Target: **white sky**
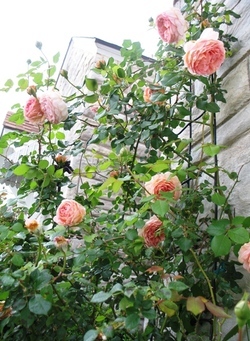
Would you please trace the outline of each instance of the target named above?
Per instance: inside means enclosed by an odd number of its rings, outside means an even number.
[[[0,39],[1,43],[0,64],[0,88],[2,88],[6,80],[10,78],[14,80],[16,75],[26,71],[27,59],[38,60],[40,56],[40,52],[35,46],[36,41],[41,41],[46,55],[50,57],[60,51],[61,55],[59,66],[64,56],[70,40],[72,36],[96,37],[121,46],[124,39],[130,39],[134,41],[140,41],[145,50],[144,54],[151,55],[156,49],[156,45],[159,38],[155,30],[150,29],[148,19],[157,15],[172,6],[173,0],[55,0],[1,0],[0,5]],[[0,92],[0,124],[13,103],[17,103],[15,91],[7,94]]]

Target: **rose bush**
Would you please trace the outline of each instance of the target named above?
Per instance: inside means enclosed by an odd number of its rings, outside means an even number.
[[[89,341],[105,340],[118,341],[199,340],[226,341],[237,336],[242,341],[242,328],[249,325],[248,299],[244,297],[237,306],[238,296],[242,291],[240,284],[242,264],[248,270],[249,217],[239,216],[230,206],[232,193],[239,180],[239,174],[224,167],[219,158],[222,147],[217,142],[217,117],[220,113],[220,104],[226,101],[222,80],[214,74],[231,50],[231,42],[236,40],[225,29],[237,15],[220,2],[185,0],[185,20],[178,10],[171,10],[171,15],[161,14],[152,26],[158,27],[161,38],[154,59],[144,57],[140,43],[124,40],[118,62],[112,57],[95,65],[89,77],[85,70],[82,88],[70,78],[67,70],[60,70],[60,74],[74,89],[64,102],[57,91],[58,85],[53,76],[60,55],[53,56],[53,63],[48,63],[44,57],[28,64],[30,70],[19,75],[16,90],[30,93],[30,106],[16,105],[11,119],[20,125],[28,116],[36,127],[35,133],[10,132],[0,137],[0,151],[6,163],[1,168],[1,177],[6,186],[10,180],[17,186],[15,195],[7,199],[4,191],[0,196],[0,340],[56,340]],[[19,154],[8,155],[9,146],[19,147]],[[3,91],[10,90],[15,81],[7,80]],[[225,321],[232,321],[232,328],[225,328]],[[29,220],[25,217],[39,217],[39,227],[37,221]],[[36,146],[30,151],[30,142]],[[94,114],[90,109],[99,107]],[[194,91],[198,82],[199,92]]]

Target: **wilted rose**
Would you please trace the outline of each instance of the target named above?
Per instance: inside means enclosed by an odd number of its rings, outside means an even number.
[[[33,219],[26,219],[24,227],[25,226],[30,232],[34,232],[38,230],[37,229],[39,228],[39,222],[38,224],[37,220]]]
[[[243,264],[243,268],[250,272],[250,242],[248,242],[241,246],[241,247],[238,254],[238,261]]]
[[[144,239],[145,244],[149,247],[157,247],[159,243],[165,239],[165,235],[163,230],[162,229],[163,222],[160,220],[154,215],[150,219],[144,226],[143,228],[139,230],[138,234]]]
[[[54,217],[54,221],[58,224],[65,226],[75,226],[82,222],[86,214],[86,211],[84,207],[80,204],[74,200],[70,199],[64,199],[58,207],[56,212],[56,216]]]
[[[184,18],[181,12],[178,8],[172,8],[159,15],[156,18],[156,26],[158,30],[158,32],[161,38],[164,42],[171,43],[177,43],[185,37],[185,32],[187,31],[188,27],[188,23]]]
[[[146,194],[149,195],[156,195],[158,199],[162,198],[160,194],[162,192],[173,192],[173,199],[178,201],[179,197],[180,199],[182,186],[177,176],[175,176],[171,173],[169,172],[165,172],[167,173],[160,173],[153,176],[152,176],[151,180],[145,183],[145,188],[147,192]]]
[[[66,103],[63,100],[59,92],[50,90],[49,91],[42,93],[39,97],[39,101],[41,108],[45,115],[46,119],[50,122],[54,124],[57,124],[67,119],[68,115],[68,111]]]
[[[66,156],[59,153],[59,155],[58,153],[55,157],[55,161],[58,163],[65,163],[67,161],[67,157]]]
[[[225,59],[225,50],[223,42],[218,40],[219,34],[211,28],[206,28],[203,32],[200,37],[197,41],[190,41],[186,43],[184,47],[185,53],[184,58],[184,65],[188,68],[189,72],[195,75],[208,76],[212,74],[217,71]]]
[[[38,99],[34,97],[30,97],[26,103],[25,107],[24,108],[24,115],[25,119],[34,124],[39,124],[43,123],[45,119],[45,115],[41,107]]]
[[[64,249],[67,249],[69,242],[69,240],[62,236],[56,236],[54,239],[55,246],[58,248],[66,250]]]

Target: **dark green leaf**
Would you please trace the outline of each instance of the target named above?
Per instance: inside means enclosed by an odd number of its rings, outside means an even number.
[[[31,298],[28,305],[31,312],[38,315],[47,315],[52,306],[51,302],[48,301],[43,298],[40,294],[36,294],[33,298],[32,296]]]

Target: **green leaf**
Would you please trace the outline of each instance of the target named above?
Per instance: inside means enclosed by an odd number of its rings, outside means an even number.
[[[60,56],[60,52],[59,52],[53,56],[53,62],[56,64],[59,60]]]
[[[112,189],[114,193],[117,193],[120,189],[123,183],[124,182],[118,179],[115,179],[115,180],[112,186]]]
[[[42,295],[38,294],[35,294],[35,296],[31,298],[28,305],[30,312],[31,312],[38,315],[47,315],[52,306],[51,302],[48,301],[43,298]]]
[[[41,169],[46,169],[48,167],[49,163],[47,160],[40,160],[38,164],[38,167]]]
[[[13,171],[14,174],[20,176],[25,174],[30,168],[28,165],[24,164],[20,164],[20,165],[16,167]]]
[[[88,95],[84,97],[85,102],[90,103],[95,103],[98,99],[98,94],[94,94],[92,95]]]
[[[171,74],[166,74],[161,81],[161,84],[164,86],[170,86],[174,85],[182,80],[182,76],[180,74],[176,73],[169,73]]]
[[[225,196],[222,195],[218,193],[214,193],[211,197],[213,203],[214,203],[219,206],[221,206],[225,204],[226,200]]]
[[[145,310],[143,308],[141,312],[144,317],[148,319],[152,319],[152,320],[156,318],[156,311],[153,309]]]
[[[92,297],[91,302],[94,303],[100,303],[104,302],[111,297],[111,293],[103,292],[105,291],[101,291],[97,293]]]
[[[125,327],[130,331],[137,328],[139,326],[140,322],[140,318],[138,314],[137,313],[133,313],[129,315],[128,315],[126,319],[125,320]]]
[[[49,284],[52,278],[52,276],[49,272],[48,270],[44,269],[43,270],[35,269],[31,274],[30,276],[34,284],[34,288],[37,290],[40,290]]]
[[[227,229],[228,224],[229,226],[229,220],[227,219],[223,219],[221,220],[215,220],[208,226],[207,230],[208,234],[213,235],[211,236],[221,235],[225,234],[225,233]]]
[[[228,237],[233,241],[238,244],[243,244],[249,242],[249,233],[245,228],[241,227],[237,228],[235,228],[228,231]]]
[[[8,79],[5,83],[4,85],[7,87],[11,88],[14,84],[14,82],[10,79]]]
[[[207,143],[202,146],[204,152],[207,156],[211,156],[212,157],[216,155],[220,152],[221,147],[219,145],[215,145],[211,143]]]
[[[180,281],[173,281],[169,283],[168,288],[172,290],[174,290],[178,292],[184,291],[185,290],[189,288],[186,284]]]
[[[37,84],[41,84],[42,82],[43,77],[43,73],[34,73],[36,74],[32,75],[33,77],[33,81]]]
[[[24,260],[21,254],[17,253],[15,253],[12,258],[11,260],[14,265],[18,267],[20,267],[24,264]]]
[[[117,70],[117,74],[119,78],[124,78],[126,74],[125,75],[125,71],[121,68],[118,68]]]
[[[206,106],[206,110],[209,112],[213,113],[220,112],[220,108],[218,104],[214,102],[209,102],[211,103],[207,103]]]
[[[211,247],[216,257],[228,255],[230,251],[231,247],[231,242],[229,238],[227,236],[223,235],[218,235],[220,236],[214,236],[211,243]]]
[[[191,240],[184,237],[181,238],[176,241],[176,243],[180,248],[181,250],[185,252],[189,250],[190,249],[192,245],[192,241]]]
[[[136,229],[128,229],[125,235],[126,235],[126,238],[131,241],[135,240],[138,236],[138,233]]]
[[[13,285],[15,281],[14,278],[8,275],[4,275],[0,277],[0,282],[3,287],[8,287]],[[2,288],[1,289],[2,291]]]
[[[98,89],[98,83],[96,79],[87,78],[86,77],[85,82],[87,89],[94,92],[95,91]]]
[[[27,79],[22,78],[22,80],[21,78],[18,82],[18,86],[19,86],[21,90],[26,90],[29,85],[29,83]]]
[[[90,330],[86,333],[85,334],[83,340],[84,341],[95,341],[97,339],[98,335],[99,334],[97,330]]]
[[[169,211],[169,205],[167,201],[165,200],[158,200],[154,202],[151,206],[152,209],[154,213],[162,217],[166,215],[165,214]]]
[[[64,140],[65,138],[65,134],[63,132],[57,131],[56,134],[56,138],[59,140]]]

